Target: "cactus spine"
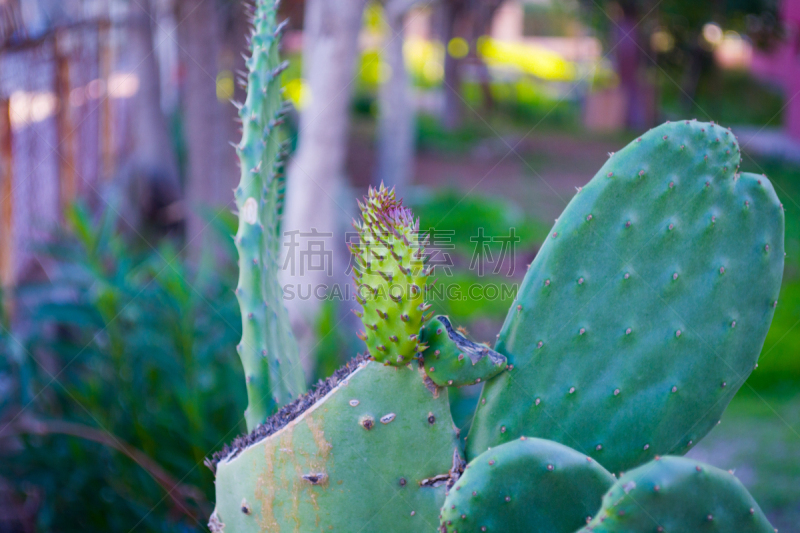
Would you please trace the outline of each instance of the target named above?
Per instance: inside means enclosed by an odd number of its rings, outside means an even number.
[[[388,365],[404,366],[426,348],[419,340],[419,329],[429,317],[426,313],[431,305],[424,303],[424,293],[429,273],[425,266],[424,248],[419,235],[419,220],[414,220],[412,212],[396,199],[394,189],[389,190],[382,185],[376,189],[370,188],[363,204],[359,202],[363,220],[353,223],[359,233],[359,242],[350,246],[358,264],[353,276],[358,288],[358,298],[363,308],[359,315],[366,330],[359,335],[365,341],[370,355],[376,360]]]
[[[236,291],[242,314],[242,339],[237,349],[244,367],[249,404],[245,414],[248,430],[252,430],[267,418],[277,406],[287,403],[306,389],[296,341],[292,336],[287,313],[282,300],[282,291],[278,282],[279,216],[284,187],[283,168],[283,153],[279,132],[284,106],[280,85],[280,75],[285,65],[280,63],[278,49],[280,31],[276,23],[277,4],[270,0],[258,0],[254,12],[250,49],[251,55],[247,60],[247,97],[239,112],[243,130],[242,141],[236,146],[241,168],[241,180],[235,192],[239,223],[235,241],[239,255],[239,281]]]

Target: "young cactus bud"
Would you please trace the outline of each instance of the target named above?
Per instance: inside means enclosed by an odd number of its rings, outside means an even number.
[[[426,306],[423,291],[429,275],[424,264],[423,251],[419,234],[419,220],[414,219],[411,210],[396,199],[394,189],[389,190],[382,185],[378,189],[370,188],[364,203],[359,203],[363,220],[354,223],[359,232],[359,244],[350,248],[356,258],[357,272],[354,278],[357,284],[359,299],[363,307],[361,319],[365,327],[365,341],[370,355],[376,360],[388,365],[404,366],[425,349],[418,337],[419,330],[425,321]]]

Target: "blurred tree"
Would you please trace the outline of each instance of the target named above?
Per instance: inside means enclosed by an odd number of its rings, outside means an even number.
[[[701,76],[710,72],[713,48],[717,43],[709,41],[709,36],[703,31],[707,24],[714,24],[725,29],[751,34],[758,44],[767,44],[779,30],[777,14],[778,0],[581,0],[587,20],[603,35],[614,59],[621,86],[628,102],[627,125],[635,130],[651,126],[657,118],[653,108],[657,98],[647,92],[653,90],[652,77],[647,75],[648,68],[659,67],[681,73],[680,86],[687,103],[693,102]]]
[[[413,177],[415,114],[410,82],[404,59],[403,50],[405,39],[404,22],[409,10],[420,0],[384,0],[384,16],[386,23],[387,35],[381,54],[387,73],[379,88],[378,143],[376,184],[383,182],[388,186],[397,187],[401,196]]]
[[[345,181],[344,168],[350,120],[349,115],[354,71],[358,50],[358,38],[366,0],[306,0],[303,40],[303,82],[307,88],[308,97],[300,113],[297,153],[290,164],[287,182],[287,199],[284,231],[295,231],[307,235],[313,230],[323,233],[335,233],[350,214],[342,206],[352,206],[352,200],[343,200],[342,189]],[[306,298],[296,297],[286,301],[294,331],[301,345],[301,355],[307,364],[306,375],[311,373],[309,357],[314,341],[314,325],[321,301],[313,296]],[[282,282],[304,287],[304,292],[316,289],[329,282],[325,269],[297,269],[284,272],[286,278]]]
[[[446,130],[453,130],[461,124],[463,110],[463,101],[461,90],[464,64],[468,61],[477,67],[475,71],[479,73],[483,94],[485,107],[491,107],[491,94],[489,90],[489,80],[487,67],[477,55],[477,44],[479,38],[489,33],[493,16],[504,0],[442,0],[440,4],[438,25],[441,39],[445,47],[444,74],[444,101],[442,109],[441,121]],[[450,44],[457,38],[463,39],[468,43],[469,55],[465,56],[455,53]]]
[[[235,95],[234,71],[219,67],[226,58],[228,65],[234,66],[242,49],[232,51],[226,42],[237,42],[233,35],[238,27],[241,32],[242,22],[228,23],[230,31],[226,32],[226,22],[237,17],[245,17],[244,8],[245,4],[231,0],[180,0],[177,4],[179,54],[183,85],[182,93],[184,130],[187,142],[187,168],[185,184],[187,207],[187,224],[186,239],[195,258],[208,248],[208,222],[203,215],[204,208],[211,208],[215,211],[226,210],[232,205],[233,197],[232,191],[238,179],[235,154],[228,144],[235,141],[238,134],[231,124],[235,117],[235,109],[229,102]],[[218,256],[218,247],[211,247]]]
[[[128,52],[132,55],[131,62],[135,66],[140,88],[136,95],[136,111],[132,116],[134,140],[135,145],[128,171],[123,174],[126,205],[123,206],[123,220],[141,232],[143,223],[148,223],[163,231],[175,226],[181,217],[175,208],[181,197],[177,160],[167,121],[161,106],[161,80],[154,40],[154,27],[157,23],[158,14],[154,8],[155,0],[139,0],[131,3],[131,25],[128,34]]]

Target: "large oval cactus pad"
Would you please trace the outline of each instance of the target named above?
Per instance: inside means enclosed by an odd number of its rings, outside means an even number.
[[[614,477],[594,460],[563,445],[547,440],[523,437],[485,452],[471,461],[460,479],[450,491],[442,509],[440,531],[444,533],[467,532],[540,533],[572,533],[583,525],[600,507],[603,494],[614,484]]]
[[[390,367],[371,361],[362,364],[309,409],[274,433],[219,461],[216,468],[216,509],[211,522],[212,530],[240,533],[314,531],[374,531],[397,532],[435,530],[447,483],[455,479],[455,470],[462,468],[457,433],[450,416],[447,391],[425,383],[420,369]]]
[[[740,160],[738,142],[728,130],[713,124],[690,121],[661,125],[613,155],[593,180],[574,197],[554,227],[529,270],[502,328],[496,350],[506,355],[513,368],[486,383],[468,441],[468,458],[524,434],[559,441],[595,458],[612,472],[627,470],[660,454],[683,454],[716,424],[725,407],[754,367],[773,316],[783,272],[784,213],[773,187],[765,177],[736,173]]]
[[[603,506],[594,518],[580,533],[649,533],[654,532],[687,533],[707,532],[722,533],[775,533],[774,529],[752,497],[737,478],[731,473],[687,458],[673,457],[664,457],[629,472],[619,479],[603,499]]]

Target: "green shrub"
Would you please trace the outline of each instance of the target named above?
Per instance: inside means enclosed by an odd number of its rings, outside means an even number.
[[[23,335],[17,345],[4,327],[0,351],[18,349],[19,357],[3,358],[6,366],[0,372],[17,385],[3,398],[3,460],[0,464],[0,476],[12,483],[19,493],[39,498],[38,527],[44,531],[127,531],[135,524],[147,531],[203,531],[213,497],[213,475],[203,464],[204,458],[244,429],[242,413],[246,403],[241,366],[233,348],[241,335],[239,311],[233,292],[234,265],[221,269],[223,275],[190,272],[178,250],[168,242],[139,254],[115,229],[116,220],[107,213],[100,223],[93,223],[86,211],[78,207],[70,212],[71,233],[59,236],[45,252],[50,281],[19,288],[18,308]],[[160,485],[153,477],[159,467],[183,488],[168,496],[163,479]],[[135,460],[114,448],[126,443],[146,456]]]

